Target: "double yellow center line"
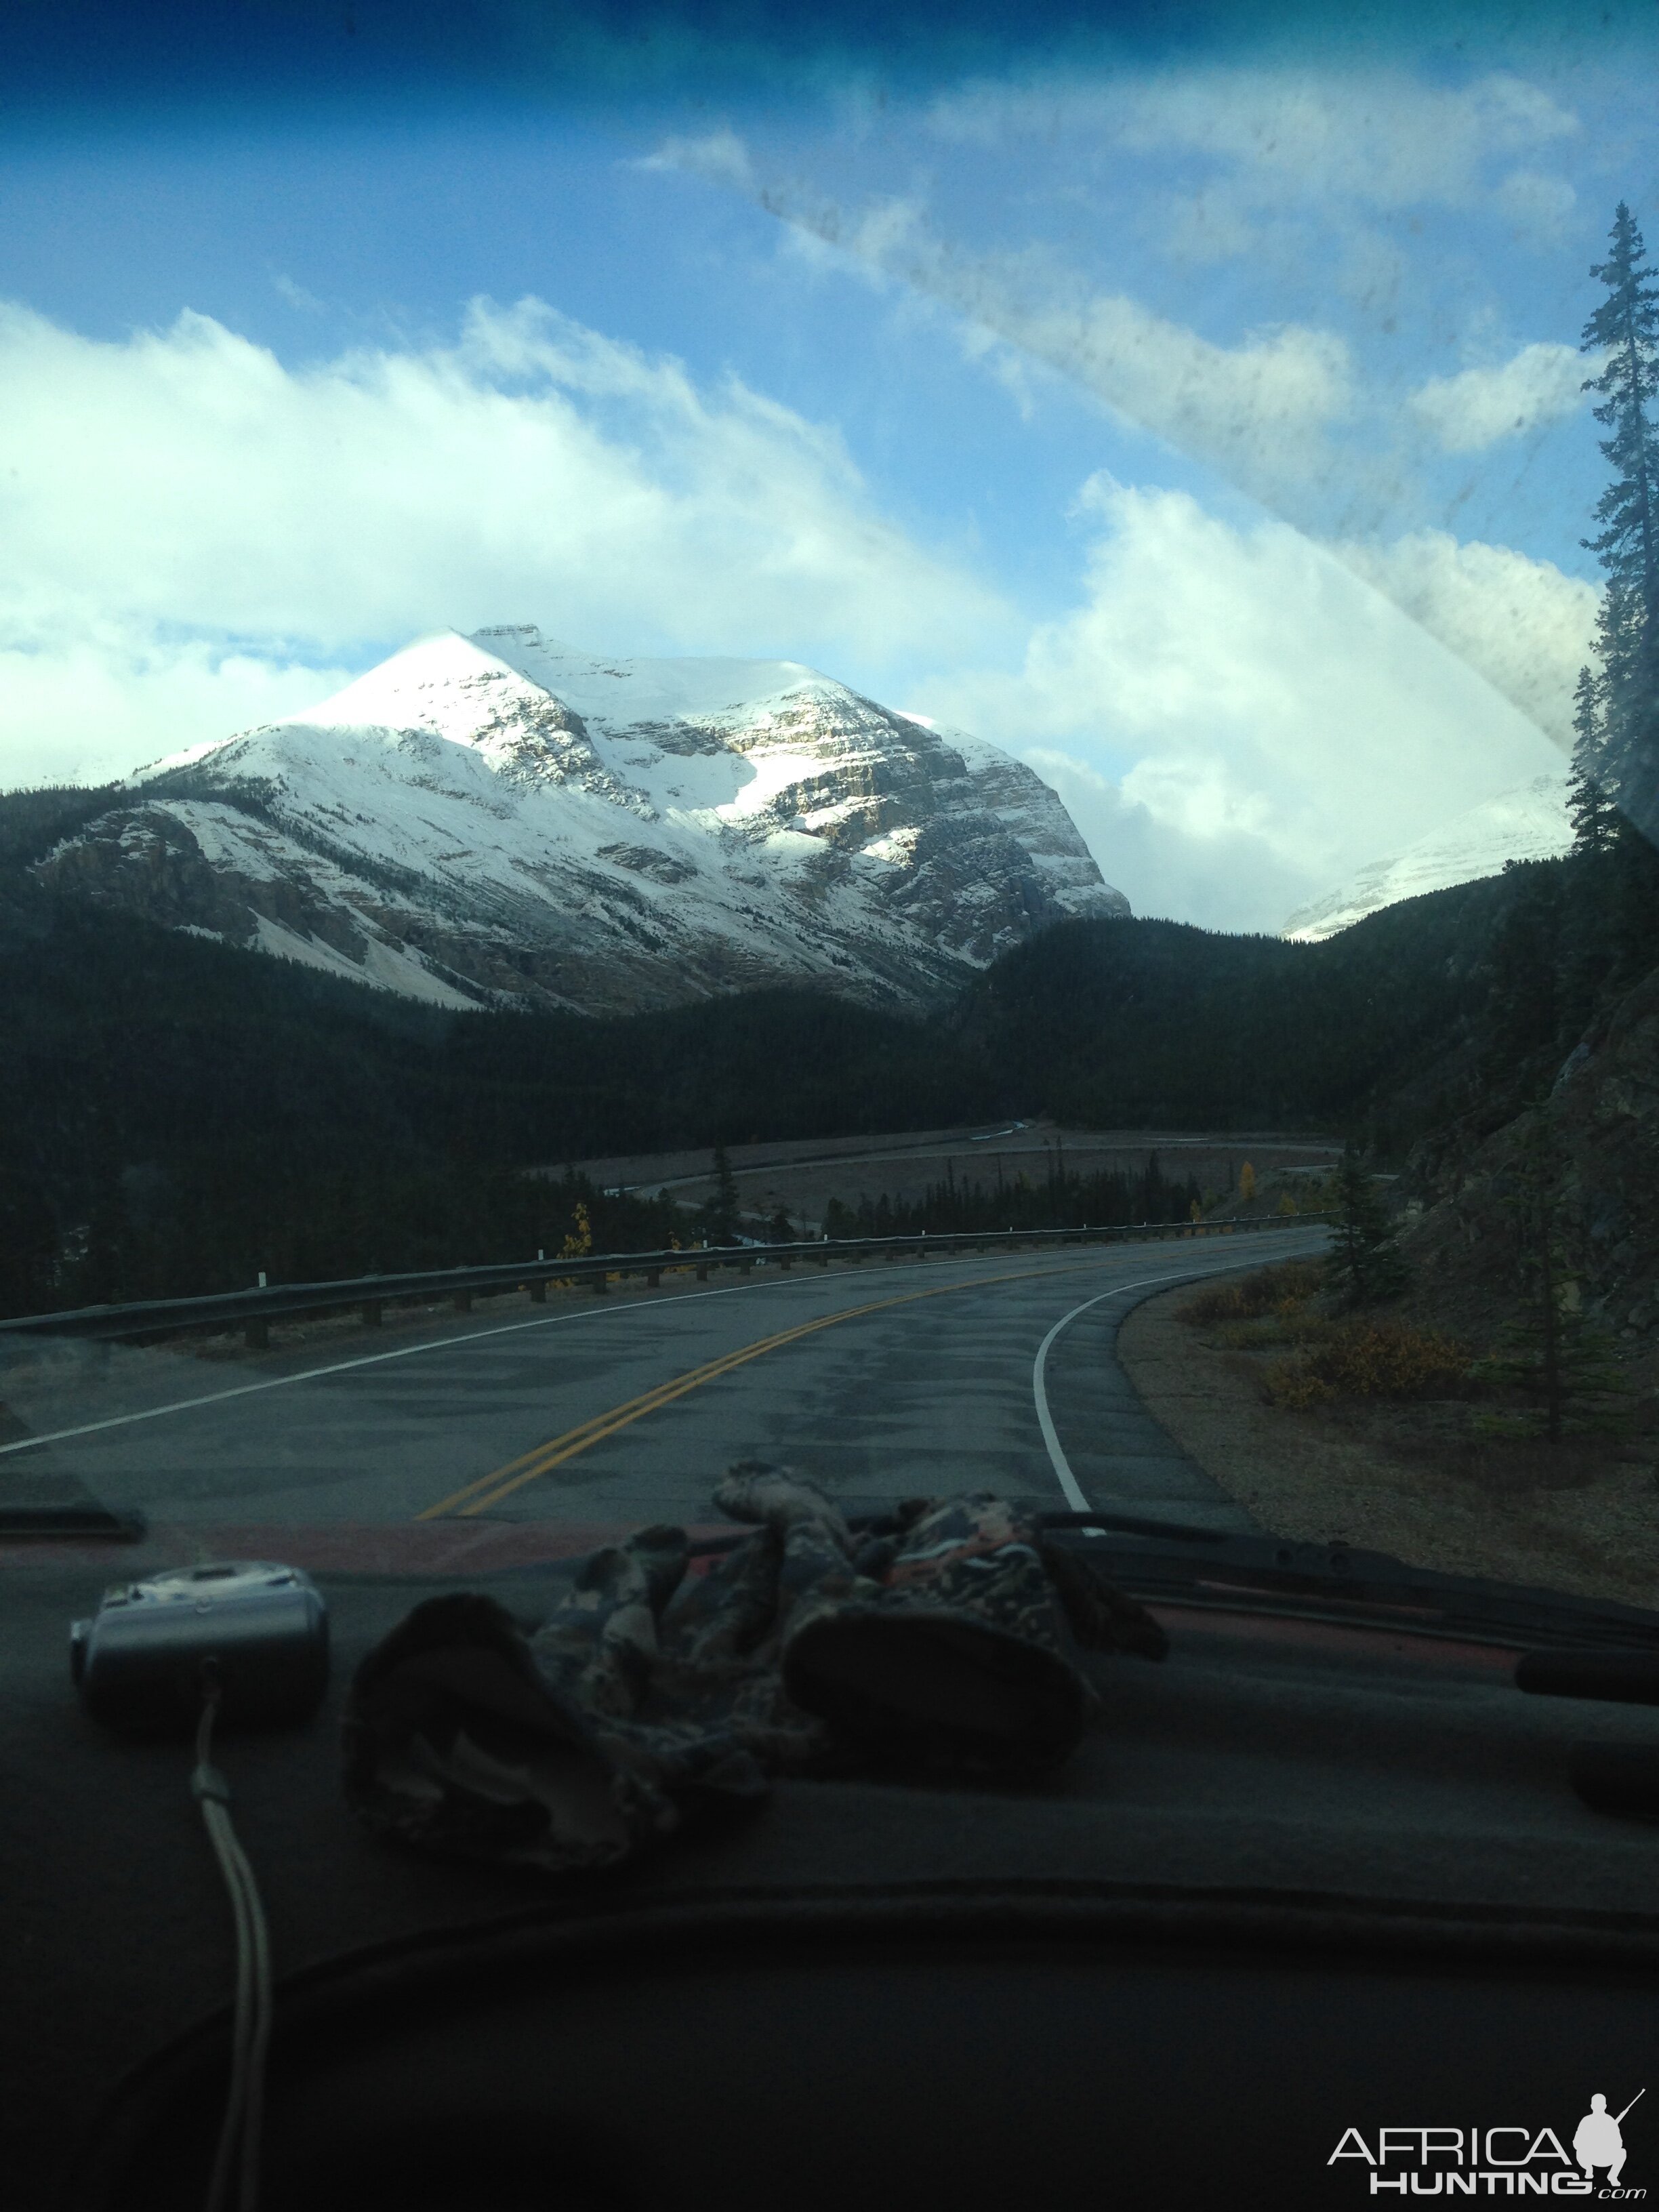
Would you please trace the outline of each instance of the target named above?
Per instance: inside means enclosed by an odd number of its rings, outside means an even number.
[[[483,1476],[415,1516],[420,1522],[447,1516],[466,1517],[483,1513],[525,1486],[663,1406],[761,1356],[840,1323],[880,1310],[938,1296],[1054,1272],[1050,1269],[1029,1269],[899,1295],[833,1313],[749,1344],[670,1380],[634,1399],[599,1415]]]

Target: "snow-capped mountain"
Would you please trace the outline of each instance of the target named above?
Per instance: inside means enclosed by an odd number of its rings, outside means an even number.
[[[1567,811],[1567,777],[1565,769],[1484,802],[1402,851],[1368,865],[1350,884],[1300,908],[1284,923],[1283,936],[1309,942],[1327,939],[1382,908],[1408,898],[1501,872],[1507,860],[1543,860],[1560,856],[1571,848],[1572,831]]]
[[[726,659],[606,660],[574,652],[524,625],[423,638],[303,715],[168,757],[130,779],[120,803],[43,861],[40,872],[68,890],[412,995],[460,1007],[505,1002],[611,1012],[663,1006],[718,991],[817,978],[870,1000],[911,1006],[939,994],[1030,932],[1066,916],[1127,914],[1123,896],[1106,885],[1060,799],[1031,770],[992,745],[889,710],[798,663]]]

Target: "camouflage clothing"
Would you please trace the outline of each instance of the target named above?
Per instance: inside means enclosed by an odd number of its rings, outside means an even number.
[[[872,1765],[1017,1777],[1038,1773],[1066,1757],[1098,1703],[1079,1658],[1079,1644],[1163,1656],[1164,1636],[1148,1613],[1042,1538],[1035,1519],[987,1493],[909,1503],[861,1538],[816,1486],[781,1469],[745,1463],[731,1470],[716,1495],[720,1509],[755,1533],[692,1576],[683,1530],[651,1527],[586,1560],[571,1589],[532,1638],[489,1597],[464,1594],[427,1601],[364,1659],[354,1681],[344,1723],[347,1793],[372,1828],[430,1849],[562,1871],[612,1865],[672,1831],[696,1809],[756,1802],[772,1771],[842,1772]]]

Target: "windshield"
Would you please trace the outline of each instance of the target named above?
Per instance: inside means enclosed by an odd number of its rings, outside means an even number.
[[[56,14],[29,10],[9,81],[0,336],[0,1558],[139,1566],[257,1557],[349,1574],[463,1576],[571,1556],[653,1521],[708,1535],[728,1463],[784,1464],[863,1522],[904,1498],[987,1491],[1086,1526],[1269,1539],[1611,1607],[1654,1606],[1659,963],[1659,297],[1643,233],[1656,221],[1649,18],[1493,15],[1454,39],[1425,18],[1062,21],[817,13],[811,26],[482,9],[466,34],[368,9],[106,20],[69,52]]]

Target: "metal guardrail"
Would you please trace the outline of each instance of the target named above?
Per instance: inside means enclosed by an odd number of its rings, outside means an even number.
[[[265,1286],[206,1297],[106,1305],[0,1321],[0,1342],[37,1336],[132,1342],[185,1334],[242,1331],[250,1347],[264,1346],[271,1322],[359,1309],[365,1326],[380,1326],[386,1307],[450,1297],[458,1311],[469,1310],[473,1297],[526,1290],[536,1302],[544,1302],[548,1285],[586,1282],[596,1294],[605,1294],[613,1278],[641,1276],[653,1288],[668,1272],[693,1273],[701,1282],[713,1271],[752,1272],[758,1266],[788,1271],[793,1266],[1034,1249],[1054,1245],[1163,1241],[1277,1232],[1324,1223],[1330,1215],[1309,1213],[1223,1222],[1185,1222],[1097,1228],[970,1232],[683,1249],[552,1258],[401,1274],[377,1274],[325,1283]]]

